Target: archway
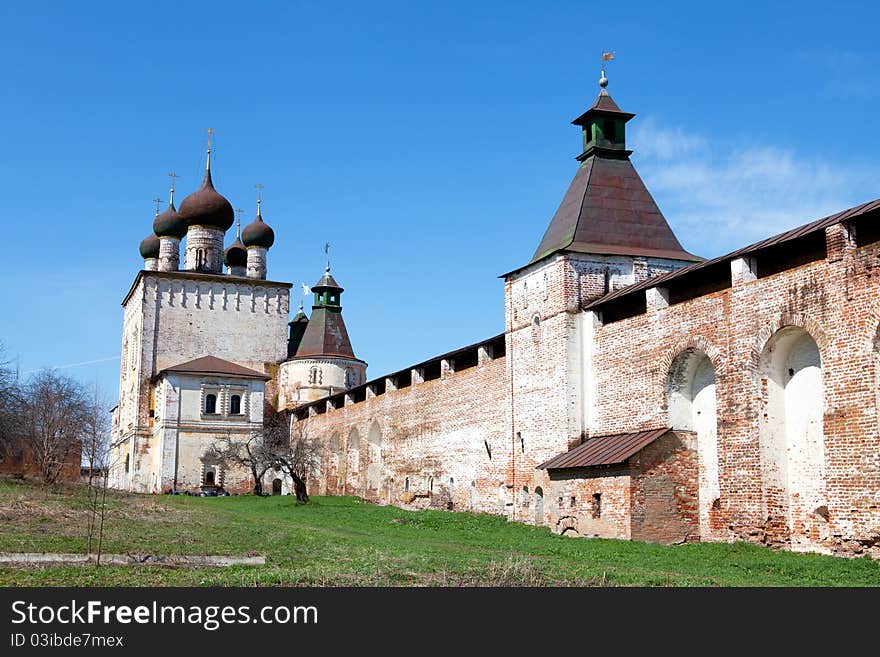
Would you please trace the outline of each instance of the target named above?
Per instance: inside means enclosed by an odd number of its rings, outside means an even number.
[[[357,428],[352,428],[347,441],[346,475],[345,484],[345,494],[359,494],[360,490],[359,486],[360,470],[360,438]]]
[[[767,343],[761,355],[760,366],[764,412],[761,417],[760,437],[761,481],[768,537],[773,541],[789,543],[792,549],[812,550],[820,548],[819,542],[828,535],[825,486],[824,429],[824,397],[821,358],[817,344],[807,331],[800,327],[788,326],[777,331]]]
[[[543,488],[539,486],[534,489],[534,519],[535,525],[543,525]]]
[[[707,354],[697,349],[691,348],[684,351],[675,358],[670,369],[668,383],[668,424],[674,429],[696,433],[698,465],[698,508],[700,535],[705,540],[712,536],[713,526],[720,525],[720,519],[716,517],[720,490],[718,460],[716,379],[713,365]]]
[[[368,435],[369,457],[369,461],[367,469],[367,489],[374,491],[377,496],[380,488],[383,466],[383,456],[382,452],[383,446],[383,440],[381,426],[376,420],[371,425]]]
[[[272,494],[273,496],[282,494],[282,481],[279,477],[272,480]]]

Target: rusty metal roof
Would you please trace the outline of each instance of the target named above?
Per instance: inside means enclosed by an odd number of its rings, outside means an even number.
[[[597,154],[587,159],[577,172],[529,264],[536,262],[558,251],[564,251],[608,255],[629,255],[695,261],[702,260],[683,249],[628,157],[608,157]]]
[[[780,245],[834,225],[880,209],[880,198],[823,218],[768,238],[725,255],[693,264],[634,284],[611,292],[586,305],[587,309],[594,308],[618,298],[650,288],[660,286],[682,276],[737,258],[749,255],[769,247]]]
[[[351,359],[355,359],[355,357],[341,312],[337,309],[333,309],[322,306],[313,307],[312,315],[309,320],[304,334],[297,350],[295,358],[322,356],[333,356]]]
[[[618,464],[623,462],[651,443],[671,430],[669,427],[631,433],[624,433],[590,438],[580,445],[569,451],[561,454],[537,466],[537,469],[557,469],[578,468]]]
[[[271,378],[265,374],[214,356],[205,356],[187,362],[163,369],[154,377],[157,378],[166,372],[184,374],[209,375],[231,376],[245,378],[269,380]]]

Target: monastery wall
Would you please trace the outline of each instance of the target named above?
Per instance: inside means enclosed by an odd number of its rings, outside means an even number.
[[[590,396],[595,409],[590,433],[598,435],[707,422],[717,431],[717,456],[701,454],[700,504],[716,511],[713,521],[704,512],[700,528],[703,539],[744,539],[799,549],[839,552],[875,551],[880,537],[880,443],[877,412],[878,368],[877,336],[880,323],[880,295],[874,270],[880,254],[877,241],[860,244],[845,225],[833,225],[808,244],[791,242],[781,251],[721,264],[730,268],[728,286],[690,299],[684,291],[647,289],[647,312],[595,325]],[[718,416],[708,419],[698,414],[716,409],[695,403],[690,410],[696,415],[683,421],[677,390],[697,398],[704,384],[677,380],[683,355],[704,354],[712,364]],[[700,279],[688,282],[693,287],[723,285],[723,271],[703,270]],[[610,304],[597,308],[597,315],[623,312]]]
[[[511,439],[510,432],[506,359],[502,354],[492,358],[488,350],[474,347],[482,355],[472,366],[456,370],[454,359],[444,360],[438,379],[419,381],[427,374],[414,371],[411,384],[395,390],[395,378],[385,379],[385,392],[374,396],[369,387],[363,401],[355,401],[350,393],[343,405],[292,423],[292,433],[296,438],[301,432],[322,445],[321,471],[312,483],[312,490],[325,494],[356,494],[377,502],[411,506],[415,508],[449,508],[509,514],[512,502],[507,482],[507,454]]]

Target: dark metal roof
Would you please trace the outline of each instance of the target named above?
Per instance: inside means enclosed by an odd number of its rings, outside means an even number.
[[[766,248],[776,246],[805,236],[828,227],[880,209],[880,199],[859,205],[768,238],[725,255],[693,264],[656,277],[652,277],[640,282],[611,292],[586,305],[587,309],[596,307],[618,298],[653,287],[661,286],[670,281],[696,271],[702,270],[729,260],[749,255]]]
[[[343,392],[321,398],[312,402],[298,406],[293,410],[299,413],[305,412],[309,407],[321,404],[326,403],[328,399],[342,399],[345,394],[349,394],[361,390],[365,390],[370,386],[375,384],[388,378],[393,378],[409,372],[413,369],[418,369],[445,359],[449,359],[473,349],[489,344],[505,340],[505,332],[485,340],[439,355],[427,360],[403,369],[371,379],[360,385],[349,389]]]
[[[268,380],[272,378],[265,374],[213,356],[205,356],[161,370],[156,376],[156,379],[164,373],[232,376],[236,377]]]
[[[533,263],[561,250],[585,253],[609,255],[630,255],[696,261],[700,258],[684,250],[628,158],[610,158],[596,155],[587,159],[577,172],[531,261]]]
[[[563,453],[537,466],[538,469],[560,469],[589,467],[593,466],[618,464],[623,462],[651,443],[671,430],[669,427],[631,433],[616,434],[591,438],[568,452]]]
[[[333,356],[354,359],[355,357],[342,315],[339,309],[315,306],[305,331],[296,353],[296,358],[322,356]]]
[[[635,116],[634,114],[622,111],[607,91],[603,90],[598,96],[593,105],[585,112],[580,116],[571,122],[575,125],[583,125],[593,115],[608,115],[615,114],[627,121]]]

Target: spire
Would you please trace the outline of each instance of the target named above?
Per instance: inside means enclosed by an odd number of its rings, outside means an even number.
[[[172,208],[174,207],[174,202],[175,180],[179,176],[174,172],[172,172],[167,175],[171,180],[170,194],[169,207]]]
[[[211,162],[211,150],[213,130],[210,126],[207,130],[207,152],[206,171],[208,175],[210,174]]]
[[[238,207],[236,211],[237,213],[237,240],[240,241],[241,237],[241,216],[243,209]]]
[[[582,128],[583,152],[577,156],[580,166],[530,262],[534,263],[560,251],[594,254],[652,257],[692,262],[703,260],[684,250],[629,159],[632,151],[626,149],[625,126],[635,115],[621,110],[608,93],[605,63],[614,59],[613,53],[603,53],[599,95],[591,107],[571,123]]]
[[[261,192],[264,187],[261,183],[257,183],[255,186],[258,192],[257,205],[257,209],[256,218],[262,222],[261,209]]]
[[[331,269],[330,260],[330,243],[326,241],[324,249],[327,262],[326,263],[325,274],[329,274]]]

